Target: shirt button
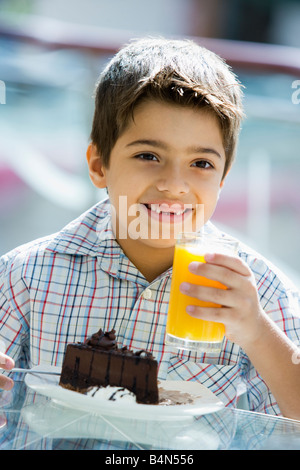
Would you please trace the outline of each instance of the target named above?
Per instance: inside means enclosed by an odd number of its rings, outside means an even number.
[[[150,289],[146,289],[143,293],[143,298],[147,300],[151,299],[152,295],[152,293]]]

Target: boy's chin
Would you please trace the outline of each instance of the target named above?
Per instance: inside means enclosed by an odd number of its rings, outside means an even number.
[[[151,232],[147,226],[144,231],[142,226],[138,234],[136,231],[128,229],[127,235],[130,240],[138,242],[143,244],[146,246],[156,248],[169,248],[174,247],[178,238],[179,234],[185,231],[181,225],[177,226],[173,226],[170,230],[163,230],[155,231]],[[196,231],[197,227],[195,225],[194,230],[187,230],[190,231]]]
[[[147,239],[143,238],[139,238],[134,241],[141,243],[145,246],[158,249],[167,248],[172,248],[175,246],[176,242],[176,238],[172,238],[166,239],[163,238],[159,239],[153,239],[149,238]]]
[[[129,233],[128,235],[131,240],[148,247],[157,248],[171,248],[175,246],[178,236],[181,231],[173,232],[167,236],[161,234],[153,236],[149,236],[146,231],[143,235],[142,231],[139,235]]]

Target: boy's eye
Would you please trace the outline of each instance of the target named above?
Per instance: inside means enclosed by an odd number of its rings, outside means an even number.
[[[205,160],[201,160],[194,162],[192,166],[195,166],[199,168],[206,169],[213,168],[213,165],[209,162]]]
[[[150,153],[141,153],[137,155],[136,154],[135,158],[148,161],[156,161],[158,160],[156,156],[154,154]]]

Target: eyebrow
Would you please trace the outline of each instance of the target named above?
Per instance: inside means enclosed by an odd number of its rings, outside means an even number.
[[[151,146],[155,148],[160,148],[164,150],[168,150],[168,147],[164,142],[159,140],[145,139],[140,139],[133,141],[126,145],[126,147],[129,147],[138,145],[142,145]],[[198,146],[191,146],[186,150],[190,153],[196,153],[203,154],[203,153],[216,155],[217,157],[221,159],[222,158],[220,153],[216,150],[214,148]]]

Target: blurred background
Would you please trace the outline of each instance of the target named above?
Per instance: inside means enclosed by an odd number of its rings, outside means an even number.
[[[153,0],[149,2],[141,0],[0,0],[0,256],[18,245],[58,230],[99,200],[103,195],[90,184],[85,159],[93,113],[93,94],[95,82],[104,65],[114,52],[131,38],[147,35],[174,37],[190,37],[220,54],[234,69],[245,87],[245,105],[247,117],[243,125],[236,161],[223,190],[213,221],[257,249],[287,272],[300,287],[300,250],[299,246],[300,220],[300,194],[299,187],[300,165],[300,0]]]

